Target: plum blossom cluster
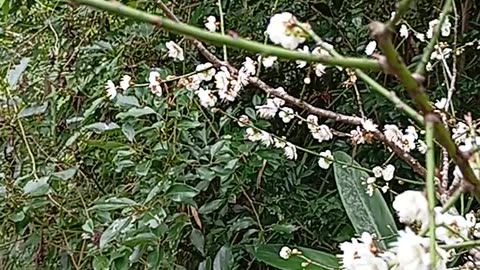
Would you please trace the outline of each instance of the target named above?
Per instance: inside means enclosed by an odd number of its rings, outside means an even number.
[[[385,249],[381,248],[375,236],[367,232],[362,233],[360,238],[354,238],[339,245],[342,253],[338,255],[343,269],[352,270],[365,269],[386,270],[390,269],[403,270],[418,269],[422,270],[433,269],[439,270],[447,269],[447,263],[451,254],[438,245],[432,246],[429,238],[423,237],[420,233],[416,233],[409,225],[422,231],[428,227],[429,220],[428,203],[424,194],[418,191],[408,190],[396,196],[393,206],[400,221],[408,226],[404,229],[398,232],[397,240]],[[438,243],[448,245],[461,243],[470,239],[480,237],[480,226],[474,213],[469,213],[464,216],[444,211],[441,207],[435,207],[436,239]],[[303,258],[300,251],[283,246],[279,253],[280,257],[286,260],[293,256]],[[432,252],[436,252],[436,265],[432,260]]]
[[[374,176],[368,177],[362,184],[366,185],[367,194],[372,197],[375,190],[375,189],[380,186],[377,184],[377,180],[381,179],[384,181],[384,185],[380,188],[383,193],[386,193],[389,189],[389,183],[394,177],[395,170],[395,166],[391,164],[387,164],[387,165],[383,167],[377,166],[372,169],[372,172]]]
[[[399,127],[391,124],[386,124],[388,125],[384,125],[384,133],[387,139],[391,141],[397,145],[401,149],[407,153],[415,149],[417,149],[420,153],[424,154],[427,149],[425,142],[419,138],[416,129],[412,126],[408,126],[405,130],[401,131]]]

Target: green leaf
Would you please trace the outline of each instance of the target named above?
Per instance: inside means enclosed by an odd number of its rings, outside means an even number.
[[[92,220],[93,219],[89,219],[82,225],[82,229],[86,232],[91,233],[89,234],[94,234],[94,224]]]
[[[338,269],[339,267],[338,259],[333,255],[323,252],[307,248],[301,247],[295,247],[300,250],[305,257],[316,263],[317,264],[310,264],[306,267],[302,267],[301,264],[305,260],[296,256],[292,256],[286,260],[280,257],[279,253],[281,249],[284,245],[261,245],[256,248],[255,253],[255,257],[256,259],[276,268],[283,270],[323,270]]]
[[[44,102],[44,103],[40,105],[36,105],[30,106],[21,110],[18,115],[18,118],[24,118],[35,115],[40,115],[46,112],[46,111],[48,107],[48,102]]]
[[[125,218],[121,219],[118,219],[113,221],[112,223],[102,234],[99,241],[99,248],[102,249],[119,234],[119,232],[127,226],[128,226],[130,222],[130,218]]]
[[[89,209],[93,210],[106,211],[110,211],[118,209],[121,209],[137,205],[138,204],[134,201],[128,198],[123,198],[111,197],[113,198],[109,198],[102,202],[98,203]]]
[[[129,123],[124,123],[122,126],[122,131],[125,136],[129,142],[133,142],[134,138],[136,134],[135,130],[131,124]]]
[[[221,140],[223,141],[219,141],[215,143],[215,144],[211,146],[210,150],[210,154],[213,159],[217,153],[222,149],[225,143],[225,141]]]
[[[146,176],[148,173],[152,164],[152,161],[150,160],[148,160],[141,163],[136,166],[135,171],[137,174],[138,175],[142,176]]]
[[[32,196],[39,196],[44,195],[48,193],[50,187],[48,183],[48,177],[43,177],[37,180],[31,180],[26,183],[23,189],[24,193],[28,194]]]
[[[83,115],[83,116],[85,119],[87,118],[95,112],[97,108],[101,105],[104,100],[104,97],[100,97],[93,101],[89,108],[86,109]]]
[[[10,87],[12,88],[17,85],[18,82],[21,76],[25,70],[28,64],[30,59],[28,58],[23,58],[22,60],[21,58],[20,64],[15,66],[15,68],[9,71],[7,76],[7,80]]]
[[[155,114],[155,112],[152,108],[148,107],[144,107],[142,108],[131,108],[126,112],[121,113],[117,114],[116,118],[121,119],[123,119],[127,117],[132,117],[136,118],[142,116],[151,114]]]
[[[232,269],[233,259],[231,248],[230,248],[226,246],[222,246],[215,256],[213,268],[215,270],[230,270]]]
[[[94,257],[92,262],[92,266],[94,270],[108,270],[109,268],[109,261],[107,257],[102,255],[98,255]]]
[[[78,167],[73,167],[66,170],[61,171],[53,173],[52,172],[52,176],[59,178],[62,180],[68,180],[74,177],[78,169]]]
[[[174,184],[168,189],[167,193],[173,197],[171,198],[175,201],[182,201],[185,199],[189,199],[195,197],[199,192],[198,190],[190,186],[183,184]]]
[[[360,165],[351,159],[349,155],[343,152],[334,152],[334,159],[345,164],[352,164],[352,166],[346,166],[338,163],[334,163],[334,173],[337,186],[345,210],[356,231],[359,235],[365,232],[373,234],[380,238],[386,239],[380,242],[382,248],[386,248],[386,244],[396,241],[395,235],[397,235],[397,229],[393,218],[384,199],[377,189],[370,198],[366,192],[366,187],[360,183],[365,180],[370,176],[365,172],[351,167],[360,167]]]
[[[121,106],[130,107],[134,106],[136,107],[140,107],[140,105],[137,98],[135,96],[125,95],[118,93],[116,96],[115,101],[117,105]]]
[[[200,263],[198,267],[198,270],[210,270],[212,266],[211,263],[212,265],[211,261],[211,258],[207,258],[207,259]]]
[[[201,231],[197,229],[193,229],[190,235],[190,240],[194,246],[202,255],[205,255],[204,246],[205,240],[203,235]]]
[[[198,212],[201,214],[209,214],[213,212],[223,205],[225,200],[223,199],[216,199],[201,206]]]
[[[271,226],[272,230],[273,230],[280,233],[285,233],[290,234],[297,230],[299,228],[295,226],[290,224],[289,225],[275,224]]]
[[[114,130],[120,128],[117,124],[113,122],[108,124],[103,122],[99,122],[95,123],[85,126],[84,129],[91,130],[99,134],[104,132],[107,131]]]

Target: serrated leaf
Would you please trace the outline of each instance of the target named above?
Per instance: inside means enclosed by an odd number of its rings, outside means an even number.
[[[114,130],[120,128],[117,124],[113,122],[111,123],[110,123],[99,122],[95,123],[85,126],[84,129],[91,130],[92,130],[97,133],[102,133],[106,131]]]
[[[203,255],[205,255],[204,251],[204,247],[205,241],[203,234],[200,230],[196,229],[193,229],[190,235],[190,240],[195,248]]]
[[[142,116],[151,114],[155,114],[155,112],[152,108],[148,107],[144,107],[142,108],[131,108],[126,112],[124,112],[117,114],[116,118],[119,119],[123,119],[127,117],[132,117],[136,118]]]
[[[14,69],[10,70],[8,73],[7,80],[10,87],[12,88],[17,85],[18,82],[21,76],[27,67],[30,59],[28,58],[22,58],[18,66],[17,64]]]
[[[338,259],[333,255],[323,252],[307,248],[301,247],[295,247],[302,252],[303,256],[315,262],[317,264],[310,264],[305,267],[300,266],[305,260],[300,258],[296,256],[292,256],[288,259],[284,259],[279,256],[279,252],[284,245],[261,245],[256,248],[255,253],[255,257],[256,259],[276,268],[283,270],[325,270],[338,269],[339,267]]]
[[[198,212],[201,214],[209,214],[213,212],[223,205],[225,201],[224,199],[216,199],[201,206]]]
[[[231,248],[230,248],[226,246],[222,246],[215,256],[213,268],[215,270],[230,270],[232,269],[233,259]]]
[[[351,159],[349,155],[343,152],[334,152],[334,159],[340,163],[334,162],[334,173],[337,186],[344,208],[358,235],[360,235],[364,232],[371,233],[384,240],[379,242],[382,248],[386,248],[388,244],[396,241],[397,230],[394,219],[384,199],[378,190],[374,191],[373,196],[369,196],[366,192],[366,187],[360,183],[365,180],[370,176],[365,172],[352,167],[360,167],[360,165]],[[349,164],[353,166],[346,166],[338,163]]]
[[[44,102],[43,104],[39,105],[35,105],[27,107],[21,110],[18,115],[18,118],[25,118],[30,116],[39,115],[45,113],[48,107],[48,102]]]

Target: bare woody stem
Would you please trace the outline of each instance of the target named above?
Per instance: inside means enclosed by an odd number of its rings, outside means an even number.
[[[336,57],[328,57],[286,49],[276,46],[269,45],[241,38],[209,32],[205,30],[179,22],[162,17],[150,14],[124,5],[116,1],[92,0],[70,0],[74,3],[82,4],[113,13],[151,24],[171,32],[191,37],[218,45],[225,45],[233,48],[246,50],[252,52],[276,56],[280,58],[294,60],[301,60],[309,62],[316,62],[331,66],[337,66],[354,68],[358,68],[364,70],[381,70],[378,61],[370,59],[349,57],[338,58]]]
[[[422,85],[422,78],[418,77],[416,79],[407,68],[393,44],[390,32],[384,23],[374,22],[370,24],[372,37],[376,39],[382,51],[386,58],[389,70],[398,78],[414,101],[419,110],[422,111],[424,115],[433,114],[433,108],[426,94]],[[480,184],[468,162],[462,155],[453,141],[448,131],[439,119],[434,123],[435,131],[435,136],[437,140],[446,150],[460,169],[466,181],[473,185],[475,188],[475,193],[480,195]]]

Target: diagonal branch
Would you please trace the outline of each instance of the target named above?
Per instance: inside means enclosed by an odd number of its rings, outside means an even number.
[[[391,72],[398,78],[412,98],[419,109],[424,115],[435,114],[432,106],[428,98],[422,85],[422,77],[418,74],[413,74],[409,71],[392,42],[392,34],[385,24],[378,22],[374,22],[370,24],[372,36],[376,39],[382,51],[385,56]],[[467,159],[458,148],[452,139],[448,130],[440,121],[435,121],[434,126],[436,139],[446,150],[460,169],[466,181],[474,187],[475,193],[480,195],[480,183],[473,171]],[[451,5],[451,0],[447,0],[445,6]],[[448,6],[443,9],[448,11]]]
[[[152,24],[171,32],[191,37],[214,44],[221,45],[225,45],[234,48],[241,49],[256,53],[275,56],[285,59],[296,60],[302,60],[308,62],[316,62],[331,66],[351,67],[366,70],[381,70],[378,61],[364,58],[346,57],[341,58],[319,55],[292,50],[288,50],[277,46],[268,45],[261,43],[237,37],[210,32],[187,24],[151,14],[127,6],[115,1],[95,0],[70,0],[74,3],[82,4],[130,18],[140,21]]]

